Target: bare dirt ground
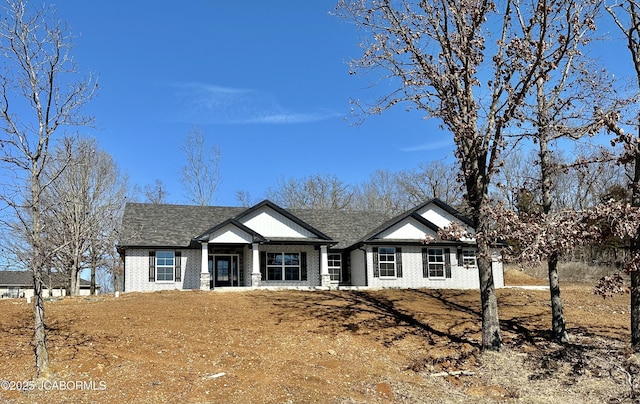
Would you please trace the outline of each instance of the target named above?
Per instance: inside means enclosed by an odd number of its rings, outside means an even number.
[[[478,291],[440,290],[315,291],[176,292],[138,293],[110,296],[67,298],[46,303],[51,363],[55,373],[49,381],[27,387],[27,392],[11,390],[34,376],[30,306],[23,300],[0,299],[0,402],[19,403],[106,402],[156,403],[167,402],[278,403],[390,403],[394,402],[455,403],[605,403],[634,402],[632,386],[640,365],[629,359],[629,295],[605,299],[591,294],[592,285],[562,285],[571,343],[564,347],[548,341],[549,312],[548,291],[507,288],[497,291],[505,348],[497,353],[480,353],[480,312]],[[509,270],[507,280],[510,284],[545,283]]]

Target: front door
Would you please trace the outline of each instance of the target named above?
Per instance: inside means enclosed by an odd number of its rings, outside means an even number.
[[[239,286],[238,260],[238,256],[234,255],[220,255],[218,256],[214,256],[213,265],[213,280],[215,283],[215,287],[222,287]]]

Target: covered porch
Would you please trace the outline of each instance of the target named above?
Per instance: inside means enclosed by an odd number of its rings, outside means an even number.
[[[201,261],[200,290],[212,290],[216,288],[255,287],[268,286],[313,286],[330,287],[332,283],[329,268],[328,244],[317,245],[303,244],[298,245],[253,243],[249,244],[220,244],[208,242],[201,242]]]

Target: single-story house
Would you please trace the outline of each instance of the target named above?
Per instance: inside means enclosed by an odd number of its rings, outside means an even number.
[[[31,271],[0,271],[0,298],[18,298],[30,296],[33,297],[34,293],[33,282],[33,275]],[[44,285],[42,294],[46,297],[50,296],[48,288],[51,287],[51,296],[61,297],[66,295],[66,277],[63,273],[51,273],[51,281],[47,273],[43,277]],[[80,295],[90,295],[90,289],[91,283],[84,279],[80,279]],[[96,285],[96,289],[99,290],[99,286]]]
[[[426,235],[435,236],[439,229],[456,222],[473,234],[470,220],[442,201],[432,199],[391,219],[375,212],[304,209],[284,209],[267,199],[249,208],[232,207],[126,203],[118,249],[124,264],[124,292],[184,289],[209,290],[222,287],[331,287],[348,286],[418,288],[477,288],[479,283],[476,255],[476,244],[473,239],[424,243]],[[491,260],[496,288],[504,286],[502,265],[497,249]]]

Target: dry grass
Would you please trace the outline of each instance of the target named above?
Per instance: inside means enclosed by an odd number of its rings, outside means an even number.
[[[571,344],[561,346],[548,341],[549,305],[546,290],[504,289],[497,291],[505,348],[499,353],[480,353],[479,297],[477,291],[441,290],[317,291],[188,292],[132,293],[120,297],[70,298],[47,303],[51,358],[55,372],[52,381],[69,380],[104,382],[105,391],[0,391],[0,401],[13,403],[114,402],[271,402],[376,403],[405,402],[480,403],[635,402],[627,377],[635,378],[637,367],[628,361],[628,300],[624,295],[605,300],[590,293],[590,286],[570,285],[563,288]],[[0,380],[21,381],[33,377],[33,362],[30,341],[30,307],[23,301],[1,300],[0,305]],[[473,372],[466,375],[442,376],[442,372]],[[517,274],[508,274],[509,279],[515,280]]]
[[[611,266],[586,265],[578,262],[560,262],[558,268],[559,276],[561,283],[585,283],[594,284],[602,277],[619,271]],[[546,262],[538,265],[527,264],[520,267],[513,265],[507,265],[506,268],[523,273],[543,284],[546,284],[548,276]]]

